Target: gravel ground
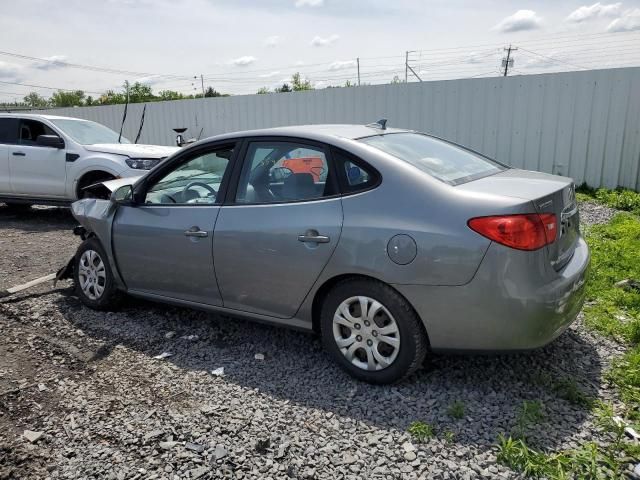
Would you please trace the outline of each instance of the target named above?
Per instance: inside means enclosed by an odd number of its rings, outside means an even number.
[[[542,400],[546,419],[531,431],[532,442],[541,449],[573,448],[585,440],[602,440],[588,413],[560,398],[538,380],[544,373],[556,378],[572,377],[587,394],[615,401],[614,394],[603,380],[603,372],[622,348],[584,330],[579,320],[552,345],[532,353],[498,356],[431,356],[422,370],[408,380],[392,387],[377,387],[352,380],[331,362],[314,336],[209,314],[130,299],[115,313],[94,312],[82,306],[68,282],[52,292],[46,285],[0,302],[0,478],[35,479],[105,478],[110,479],[280,478],[359,479],[433,478],[437,479],[519,478],[514,472],[496,463],[495,438],[514,429],[517,413],[524,400]],[[69,230],[75,223],[66,209],[42,208],[17,217],[0,206],[0,289],[52,272],[69,258],[79,243]],[[424,443],[414,442],[406,432],[408,425],[418,419],[432,424],[437,435]],[[583,206],[583,222],[605,221],[611,212],[590,204]],[[453,401],[464,402],[465,416],[457,421],[446,413]],[[43,434],[32,442],[23,436],[25,429]],[[153,358],[163,352],[174,354],[164,359]],[[224,367],[223,376],[211,373]]]

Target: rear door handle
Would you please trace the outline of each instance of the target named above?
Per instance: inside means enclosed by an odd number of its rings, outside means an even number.
[[[184,235],[190,237],[198,237],[202,238],[208,236],[208,232],[200,230],[199,226],[194,226],[184,232]]]
[[[315,243],[330,243],[330,237],[318,234],[318,232],[313,231],[309,231],[302,235],[298,235],[298,241],[302,242]]]
[[[12,155],[17,156],[25,156],[27,155],[23,152],[12,152]]]

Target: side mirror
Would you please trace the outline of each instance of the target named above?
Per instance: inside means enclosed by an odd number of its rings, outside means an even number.
[[[133,189],[132,185],[123,185],[118,188],[111,193],[110,199],[112,203],[124,205],[129,205],[133,204]]]
[[[37,145],[54,148],[61,149],[65,149],[65,144],[64,140],[60,137],[56,135],[39,135],[36,140]]]

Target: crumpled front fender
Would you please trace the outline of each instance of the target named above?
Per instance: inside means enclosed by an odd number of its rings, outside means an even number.
[[[114,276],[114,280],[118,288],[125,289],[125,284],[119,273],[113,252],[111,239],[113,222],[118,205],[112,201],[92,198],[86,198],[74,202],[71,206],[71,210],[73,215],[76,219],[86,230],[88,236],[93,236],[97,237],[108,256],[108,261]]]

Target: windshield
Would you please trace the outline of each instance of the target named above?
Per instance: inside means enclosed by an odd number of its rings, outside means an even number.
[[[118,138],[119,134],[105,126],[91,121],[71,119],[53,119],[50,121],[62,130],[74,140],[82,145],[103,144],[111,144],[120,143],[127,144],[132,143],[123,136],[118,143]]]
[[[452,185],[456,185],[497,173],[506,169],[507,167],[472,152],[439,139],[416,133],[395,133],[362,138],[359,140],[409,163],[437,179]]]

